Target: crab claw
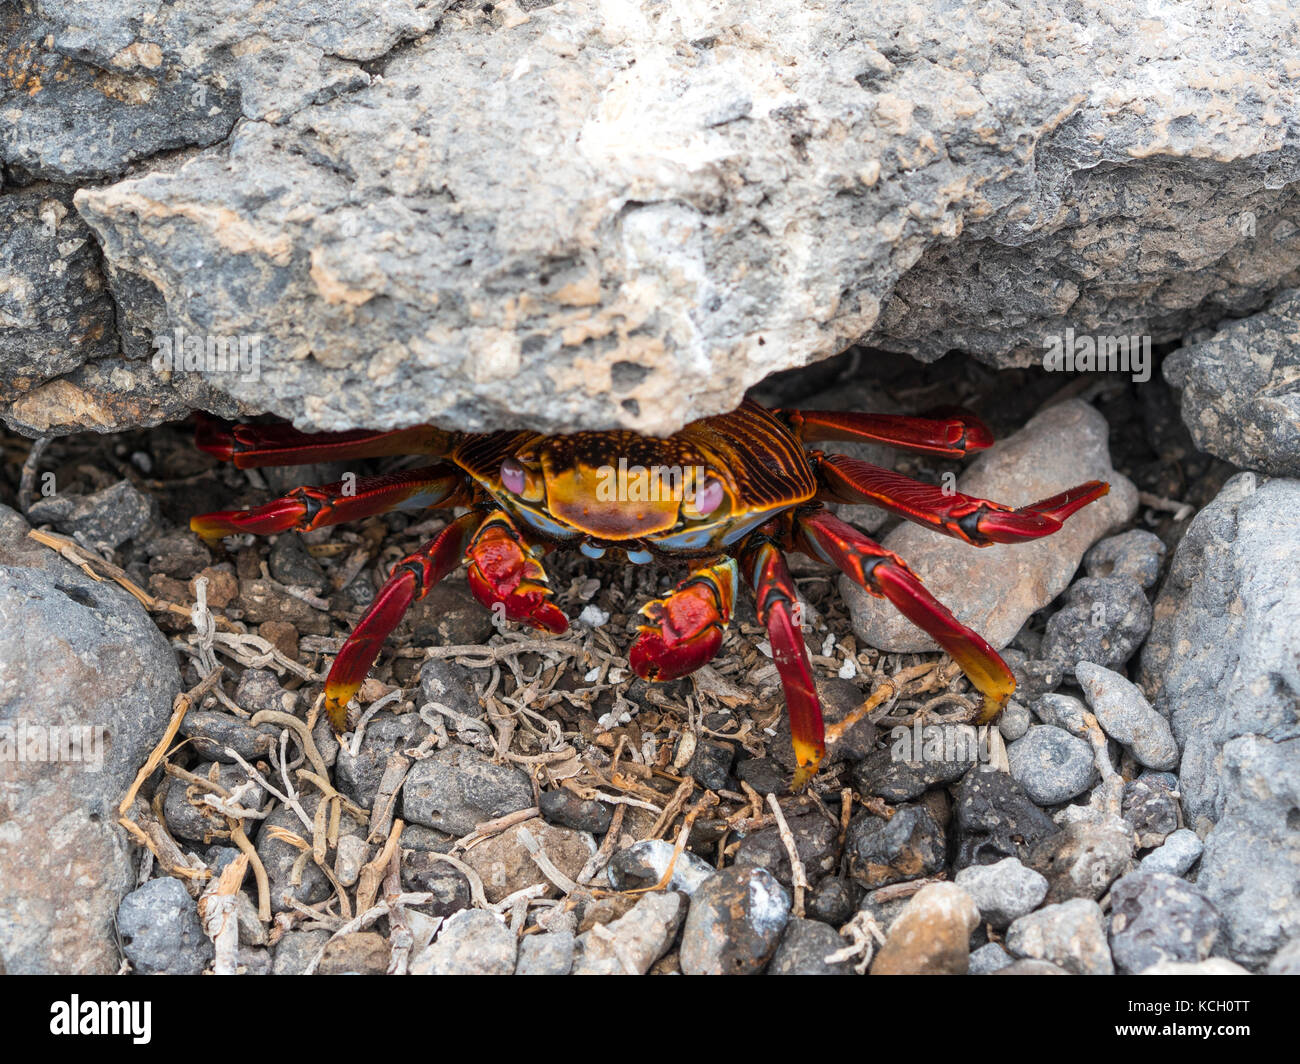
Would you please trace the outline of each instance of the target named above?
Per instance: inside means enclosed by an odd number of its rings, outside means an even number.
[[[325,495],[315,489],[299,489],[294,493],[262,506],[250,509],[214,512],[194,517],[190,522],[191,530],[201,536],[211,546],[226,536],[245,532],[261,535],[282,532],[301,527],[314,506],[319,510]]]
[[[681,583],[669,596],[649,602],[639,611],[652,623],[640,626],[638,636],[629,651],[629,661],[635,674],[649,681],[667,681],[686,676],[711,660],[719,650],[732,613],[737,579],[736,563],[730,558],[718,564],[702,567]]]
[[[485,607],[496,612],[502,608],[506,618],[554,634],[561,634],[568,630],[568,621],[563,612],[549,600],[553,592],[547,584],[545,570],[525,549],[517,531],[503,512],[496,512],[486,519],[467,551],[467,580],[474,595]]]

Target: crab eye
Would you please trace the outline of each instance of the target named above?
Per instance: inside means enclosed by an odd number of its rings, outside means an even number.
[[[513,494],[520,495],[524,492],[526,481],[526,474],[523,466],[516,458],[510,457],[503,461],[500,470],[501,481],[504,487]]]
[[[721,481],[711,476],[706,478],[688,502],[688,515],[702,518],[711,514],[720,507],[724,499],[724,489]]]

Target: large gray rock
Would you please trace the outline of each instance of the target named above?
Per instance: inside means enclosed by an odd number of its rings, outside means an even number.
[[[1297,736],[1297,708],[1300,704],[1300,527],[1300,482],[1243,474],[1230,479],[1216,499],[1193,520],[1174,557],[1156,604],[1154,628],[1141,657],[1141,682],[1154,708],[1169,719],[1182,753],[1179,777],[1185,815],[1206,841],[1196,882],[1224,919],[1225,943],[1232,958],[1255,967],[1300,931],[1300,891],[1295,870],[1300,864],[1300,838],[1294,827],[1300,800],[1300,740]]]
[[[119,965],[112,920],[122,897],[135,883],[126,834],[117,824],[117,805],[164,728],[182,684],[172,649],[137,601],[115,584],[93,580],[52,551],[27,538],[28,524],[13,511],[0,505],[0,750],[0,960],[8,973],[114,973]],[[64,757],[77,747],[60,748],[58,760],[49,753],[60,738],[78,737],[81,761]],[[26,758],[38,753],[40,760],[17,760],[20,747]]]
[[[884,546],[900,555],[961,622],[975,629],[995,648],[1005,647],[1032,613],[1046,605],[1065,589],[1089,546],[1115,526],[1127,520],[1137,508],[1137,489],[1110,465],[1107,422],[1094,408],[1079,400],[1069,400],[1042,411],[1019,432],[1003,440],[972,462],[957,484],[959,492],[1012,505],[1027,505],[1094,478],[1110,482],[1110,493],[1080,510],[1054,535],[1026,543],[978,548],[911,523],[901,525],[881,540]],[[935,649],[937,645],[885,600],[871,596],[844,576],[838,584],[851,613],[855,633],[868,644],[888,651],[911,652]]]
[[[520,422],[547,429],[623,426],[658,432],[735,404],[745,387],[774,370],[804,364],[861,340],[930,359],[960,347],[993,364],[1032,363],[1067,328],[1167,338],[1257,307],[1270,292],[1300,282],[1295,90],[1275,77],[1273,57],[1296,51],[1297,14],[1282,5],[1242,18],[1205,0],[1151,13],[1083,0],[1066,17],[1044,0],[989,9],[957,6],[923,27],[909,3],[856,1],[821,7],[772,2],[748,7],[514,0],[494,5],[283,0],[214,9],[204,1],[51,0],[4,14],[6,137],[0,138],[0,161],[15,172],[73,182],[122,178],[80,191],[77,205],[103,240],[127,358],[104,360],[38,387],[123,424],[199,400],[187,378],[209,380],[215,392],[322,429],[436,420],[465,429]],[[263,335],[261,374],[253,380],[207,368],[159,378],[142,359],[151,333],[179,327],[198,337]],[[77,422],[46,396],[29,400],[58,430]]]
[[[1182,415],[1197,446],[1241,467],[1284,476],[1300,476],[1300,344],[1296,344],[1300,323],[1300,291],[1290,290],[1278,297],[1267,310],[1238,321],[1228,322],[1209,338],[1183,346],[1161,364],[1167,382],[1182,390]]]

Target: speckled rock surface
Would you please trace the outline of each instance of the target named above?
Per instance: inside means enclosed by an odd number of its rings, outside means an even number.
[[[905,2],[670,8],[649,2],[449,6],[444,0],[280,1],[216,12],[199,0],[162,5],[50,0],[32,14],[8,6],[0,24],[0,104],[14,119],[0,143],[0,162],[17,175],[81,185],[76,205],[103,242],[123,357],[87,351],[84,364],[10,399],[5,416],[28,432],[156,420],[198,403],[279,412],[310,428],[385,427],[434,418],[451,426],[630,427],[658,432],[736,404],[747,384],[863,340],[930,359],[961,347],[996,365],[1040,361],[1046,339],[1069,328],[1172,339],[1181,329],[1257,308],[1271,292],[1296,283],[1300,246],[1294,89],[1274,76],[1273,58],[1296,50],[1297,14],[1280,4],[1244,17],[1203,0],[1149,12],[1084,0],[1067,15],[1043,0],[989,9],[955,8],[927,28]],[[162,376],[150,368],[151,339],[179,327],[194,336],[261,336],[261,369],[254,379],[209,368]]]

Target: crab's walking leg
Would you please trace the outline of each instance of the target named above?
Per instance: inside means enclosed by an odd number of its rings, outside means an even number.
[[[649,681],[668,681],[687,675],[708,662],[717,654],[732,616],[738,579],[737,564],[732,558],[700,565],[667,596],[647,603],[639,612],[651,623],[639,626],[639,634],[629,651],[629,661],[635,674]]]
[[[799,618],[797,591],[780,552],[770,541],[761,541],[741,554],[741,567],[755,593],[758,618],[766,627],[786,700],[796,764],[793,786],[799,791],[812,779],[825,752],[823,717]]]
[[[240,533],[268,534],[289,531],[305,531],[390,511],[457,505],[465,477],[456,467],[448,463],[437,464],[402,472],[342,481],[323,487],[300,487],[267,504],[251,509],[208,513],[191,519],[191,529],[211,544],[225,536]]]
[[[424,597],[433,586],[460,563],[466,546],[482,519],[481,513],[472,511],[456,519],[432,540],[399,562],[337,655],[325,683],[325,708],[334,731],[341,733],[347,729],[347,704],[358,690],[384,642],[413,602]]]
[[[925,417],[833,411],[780,410],[776,412],[802,442],[841,440],[869,441],[896,448],[942,457],[960,457],[988,447],[994,442],[991,431],[970,412],[953,408],[939,416]]]
[[[886,598],[915,625],[924,630],[956,661],[976,689],[983,695],[983,705],[977,723],[987,723],[1000,711],[1016,687],[1015,680],[1005,662],[983,638],[959,622],[945,606],[933,597],[901,558],[821,508],[797,519],[797,544],[805,553],[834,565],[871,594]]]
[[[264,425],[230,424],[199,413],[195,444],[201,449],[240,468],[303,464],[409,454],[447,454],[456,441],[456,435],[427,425],[389,431],[356,430],[340,432],[304,433],[286,424]]]
[[[556,634],[567,632],[568,622],[563,612],[549,600],[552,592],[544,569],[505,512],[496,510],[484,520],[467,549],[468,579],[471,590],[484,606],[495,611],[502,609],[507,619]]]
[[[815,459],[821,490],[817,497],[823,501],[873,504],[916,523],[977,546],[1025,541],[1049,535],[1059,530],[1067,518],[1087,504],[1109,493],[1109,484],[1093,480],[1043,500],[1018,508],[943,489],[844,455],[824,455]]]

